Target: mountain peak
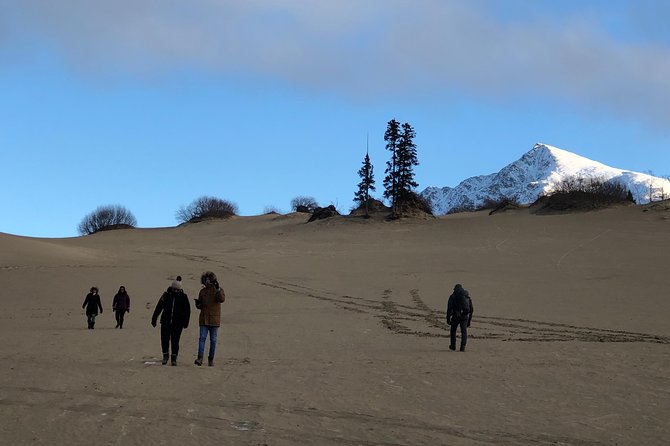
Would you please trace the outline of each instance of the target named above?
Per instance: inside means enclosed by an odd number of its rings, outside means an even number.
[[[430,187],[420,193],[432,203],[436,214],[447,213],[455,209],[476,209],[489,199],[513,198],[522,204],[530,204],[540,196],[551,192],[563,181],[569,178],[595,178],[605,181],[618,181],[630,190],[637,202],[641,203],[660,198],[670,192],[670,181],[645,174],[610,167],[568,151],[543,143],[538,143],[518,160],[506,166],[498,172],[490,175],[468,178],[453,188],[446,187],[442,188]]]

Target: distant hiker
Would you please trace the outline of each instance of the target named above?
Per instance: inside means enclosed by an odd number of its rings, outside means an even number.
[[[190,305],[187,295],[183,292],[181,282],[176,279],[162,295],[157,304],[153,314],[151,323],[155,328],[159,314],[160,315],[161,331],[161,343],[163,355],[162,365],[166,365],[170,358],[172,366],[176,366],[179,349],[179,342],[182,330],[188,327],[190,316]],[[170,344],[172,348],[172,353],[170,356]]]
[[[97,287],[94,286],[90,288],[90,292],[87,294],[81,308],[86,308],[86,313],[88,324],[88,329],[94,329],[95,319],[98,314],[98,309],[100,314],[104,313]]]
[[[199,366],[202,365],[207,335],[209,334],[210,340],[208,356],[208,365],[213,367],[217,340],[218,329],[220,325],[221,317],[221,305],[225,300],[225,295],[224,290],[220,287],[216,275],[212,272],[208,271],[201,274],[201,283],[203,287],[199,293],[199,297],[195,299],[196,308],[200,309],[199,322],[200,328],[198,350],[197,358],[194,363]]]
[[[118,291],[113,300],[112,308],[115,313],[116,321],[117,323],[115,328],[123,329],[124,315],[125,313],[130,311],[130,298],[126,291],[125,287],[121,286]]]
[[[456,338],[456,331],[460,325],[461,337],[460,351],[464,353],[467,340],[467,328],[470,326],[474,309],[471,299],[467,290],[463,289],[462,284],[456,284],[452,293],[448,300],[447,311],[446,316],[447,322],[450,326],[450,350],[455,350]]]

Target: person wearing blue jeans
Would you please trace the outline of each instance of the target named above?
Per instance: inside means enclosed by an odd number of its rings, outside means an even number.
[[[204,354],[207,337],[209,334],[209,342],[208,363],[211,367],[213,364],[213,359],[215,355],[216,347],[217,342],[218,326],[206,325],[201,325],[199,333],[198,358],[199,359],[195,361],[197,365],[201,365]]]
[[[221,320],[221,305],[225,300],[225,294],[219,283],[215,274],[210,271],[206,271],[201,276],[202,289],[200,290],[198,298],[195,301],[196,308],[200,310],[199,322],[200,328],[197,358],[194,363],[199,366],[202,365],[204,356],[206,339],[208,335],[210,339],[208,355],[208,365],[213,367],[217,340],[218,330]]]

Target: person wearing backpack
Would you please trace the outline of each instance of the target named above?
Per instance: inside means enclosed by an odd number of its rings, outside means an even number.
[[[453,291],[448,300],[446,316],[447,324],[450,324],[450,341],[449,350],[455,350],[456,340],[456,334],[458,327],[460,327],[461,337],[460,351],[464,353],[467,340],[467,329],[471,323],[474,308],[468,291],[463,288],[461,284],[456,284]]]

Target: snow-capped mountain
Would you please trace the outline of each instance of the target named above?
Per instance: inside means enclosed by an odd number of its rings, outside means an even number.
[[[488,199],[514,198],[521,204],[530,204],[542,195],[552,192],[559,183],[568,178],[595,178],[605,181],[618,181],[629,189],[638,203],[650,202],[650,197],[655,200],[665,197],[670,193],[670,181],[646,174],[614,168],[555,147],[538,143],[518,160],[510,164],[494,174],[468,178],[455,187],[429,187],[419,193],[432,203],[435,214],[445,214],[454,209],[476,209]]]

